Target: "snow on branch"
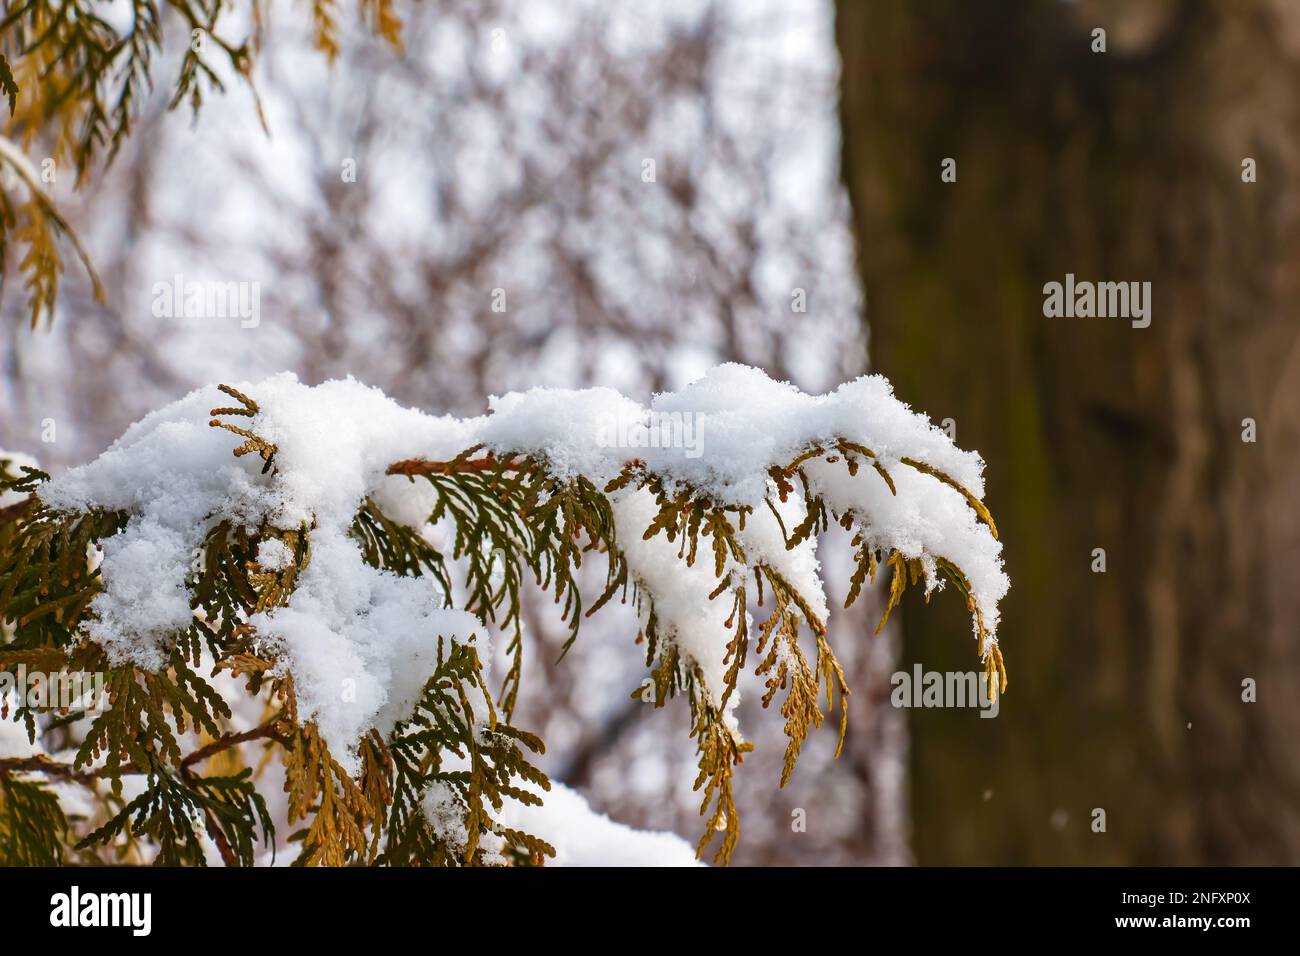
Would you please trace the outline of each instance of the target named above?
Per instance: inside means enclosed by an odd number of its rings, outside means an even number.
[[[576,640],[580,621],[616,597],[637,607],[656,706],[684,694],[692,711],[705,830],[697,855],[721,832],[715,860],[728,860],[739,836],[731,772],[751,747],[736,722],[737,680],[750,658],[766,685],[764,707],[778,698],[789,740],[781,783],[788,781],[805,738],[839,702],[842,744],[849,689],[826,637],[828,610],[815,545],[832,520],[851,532],[855,563],[849,605],[882,565],[892,576],[882,626],[909,584],[931,592],[952,583],[966,602],[991,693],[1005,691],[1005,671],[997,642],[998,604],[1008,588],[993,520],[983,504],[982,461],[897,400],[881,376],[862,377],[825,396],[810,396],[748,367],[725,364],[687,387],[641,405],[608,389],[537,389],[492,399],[490,415],[464,420],[407,409],[349,378],[308,388],[288,373],[257,383],[200,390],[139,422],[94,462],[23,490],[37,499],[0,541],[0,614],[9,629],[0,662],[8,666],[60,648],[70,667],[108,669],[115,705],[90,724],[71,769],[145,774],[149,800],[203,808],[206,831],[228,862],[249,862],[251,839],[222,816],[176,739],[192,726],[214,741],[229,739],[229,706],[199,672],[239,677],[275,718],[290,797],[289,820],[304,820],[302,855],[306,862],[539,862],[556,851],[514,808],[542,804],[550,782],[527,759],[543,742],[509,724],[523,672],[520,591],[533,584],[553,593]],[[90,835],[104,842],[146,832],[155,842],[179,839],[148,830],[147,803]],[[251,785],[241,776],[223,783],[221,807],[247,806],[249,822],[262,818]],[[503,635],[510,667],[490,693],[491,633]],[[583,595],[577,572],[585,559],[604,572],[599,595]]]

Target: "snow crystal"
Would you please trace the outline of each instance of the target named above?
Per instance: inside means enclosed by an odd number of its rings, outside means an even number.
[[[443,781],[434,781],[427,789],[422,800],[422,809],[432,828],[445,842],[453,854],[461,855],[468,846],[469,834],[465,820],[465,810],[452,787]],[[504,844],[504,840],[494,834],[490,834],[489,838],[492,845],[488,850],[499,850]]]
[[[294,557],[293,550],[283,541],[277,538],[267,538],[259,544],[257,559],[259,565],[265,570],[276,571],[284,570],[292,566]]]

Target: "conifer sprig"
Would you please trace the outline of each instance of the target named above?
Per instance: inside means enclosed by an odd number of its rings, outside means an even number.
[[[452,510],[457,529],[471,529],[457,545],[455,557],[471,556],[469,609],[492,619],[503,605],[517,616],[519,575],[507,573],[498,589],[489,586],[492,565],[473,559],[483,552],[470,543],[492,540],[491,554],[512,560],[529,552],[524,542],[565,542],[566,550],[542,550],[562,572],[557,579],[557,597],[570,594],[565,612],[581,607],[571,571],[580,552],[572,542],[610,555],[606,588],[592,610],[630,588],[646,622],[637,640],[646,642],[657,706],[686,689],[701,761],[696,790],[703,789],[701,812],[708,821],[699,849],[701,855],[716,832],[725,834],[714,861],[727,862],[737,842],[739,824],[732,795],[731,773],[751,748],[722,718],[720,710],[709,703],[698,673],[660,630],[653,608],[654,594],[628,573],[608,509],[608,496],[640,488],[653,493],[658,511],[642,535],[647,540],[661,534],[678,545],[678,558],[692,567],[701,554],[701,538],[708,539],[708,557],[719,583],[713,599],[730,593],[733,606],[722,707],[735,690],[748,651],[748,584],[728,569],[732,561],[744,566],[748,558],[738,536],[752,507],[719,503],[688,485],[668,481],[635,458],[597,495],[575,495],[563,482],[548,481],[545,457],[491,453],[475,446],[452,461],[403,460],[390,466],[389,474],[425,477],[440,493],[433,519],[445,516],[448,481],[478,486],[480,494],[466,493]],[[756,607],[764,605],[764,582],[774,604],[759,629],[757,673],[766,680],[765,708],[782,689],[787,692],[781,708],[788,744],[780,784],[787,784],[807,734],[824,720],[818,700],[824,692],[828,709],[840,702],[838,754],[847,730],[847,682],[826,638],[826,626],[805,598],[773,566],[759,560],[752,570],[757,591]],[[781,525],[789,549],[827,530],[832,519],[854,531],[855,515],[834,513],[803,471],[804,464],[814,459],[844,466],[855,478],[864,460],[895,495],[896,483],[871,449],[845,439],[810,446],[787,464],[770,467],[773,497],[785,503],[792,494],[801,494],[807,518],[787,531],[771,498],[764,503]],[[925,575],[922,563],[896,551],[881,555],[859,529],[853,540],[856,568],[846,606],[851,606],[882,561],[895,570],[878,634],[907,587]],[[991,693],[1006,690],[1005,666],[997,643],[986,645],[989,634],[964,574],[951,561],[939,560],[938,574],[956,585],[971,611]],[[939,468],[906,456],[900,463],[939,480],[960,492],[996,538],[992,517],[977,496]],[[811,635],[817,653],[811,666],[798,644],[802,627]],[[545,520],[564,508],[555,502],[567,502],[571,519],[561,527]],[[546,504],[538,510],[536,489],[547,491]],[[579,616],[572,614],[570,643],[576,637]],[[546,588],[547,580],[538,573],[536,582]]]
[[[156,64],[167,43],[184,52],[167,101],[172,110],[186,103],[196,118],[209,91],[224,93],[232,75],[247,89],[264,130],[267,124],[253,76],[262,30],[271,15],[264,0],[130,0],[131,15],[121,31],[97,13],[95,0],[6,0],[0,10],[0,93],[9,112],[0,129],[0,162],[18,175],[27,194],[22,200],[0,189],[0,279],[7,271],[6,245],[11,236],[26,250],[18,265],[29,294],[31,326],[54,314],[63,262],[58,241],[68,241],[89,276],[96,302],[103,302],[104,290],[84,248],[33,171],[27,153],[46,157],[58,167],[75,169],[78,189],[88,182],[95,167],[110,165],[131,135],[144,102],[154,89]],[[398,52],[402,49],[402,22],[391,0],[358,0],[357,18]],[[335,0],[311,0],[310,13],[316,49],[332,62],[341,48]],[[224,27],[241,14],[250,26],[243,37],[233,37]]]
[[[142,858],[162,863],[204,865],[209,844],[226,865],[251,865],[259,846],[273,846],[274,827],[255,782],[260,769],[240,763],[241,745],[261,742],[282,752],[291,823],[300,822],[298,864],[319,865],[362,863],[482,863],[501,858],[537,864],[554,849],[532,835],[495,824],[504,797],[535,803],[538,797],[514,784],[516,779],[547,788],[550,783],[523,757],[542,743],[496,716],[474,648],[456,643],[446,650],[436,634],[440,663],[409,721],[388,742],[373,733],[362,742],[363,772],[356,780],[339,764],[311,722],[299,721],[293,683],[259,645],[249,616],[287,603],[301,570],[310,562],[310,528],[290,531],[220,520],[208,534],[190,583],[196,619],[176,637],[163,668],[156,671],[111,662],[104,648],[86,636],[90,602],[101,587],[95,544],[120,530],[126,517],[118,513],[67,514],[50,510],[36,499],[0,531],[0,670],[26,665],[47,672],[104,672],[111,705],[87,721],[72,758],[0,758],[0,862],[61,862],[69,851],[97,859]],[[430,575],[432,585],[451,591],[440,556],[367,499],[353,529],[366,560],[402,576]],[[468,846],[451,846],[418,812],[422,793],[435,784],[452,786],[474,838]],[[71,827],[41,778],[79,783],[98,797],[104,817],[70,844]],[[231,709],[209,680],[223,669],[245,679],[247,692],[264,701],[271,716],[248,732],[230,729]],[[22,720],[32,741],[50,733],[57,713],[23,704],[4,718]],[[285,543],[294,560],[274,571],[259,566],[258,545],[271,537]],[[20,477],[4,471],[0,490],[38,491],[45,474],[29,469]],[[256,402],[228,388],[240,407],[214,410],[213,415],[256,415]],[[250,430],[237,431],[270,463],[275,447]],[[120,797],[125,776],[143,777],[144,789],[128,802]],[[187,731],[208,742],[188,752],[183,749]],[[502,844],[491,854],[479,845],[488,835]],[[224,757],[224,772],[203,772]],[[466,769],[448,765],[452,757],[469,761]]]
[[[764,708],[777,700],[788,740],[779,784],[787,784],[807,737],[838,704],[840,746],[847,731],[847,683],[828,641],[820,603],[747,535],[747,522],[774,517],[786,550],[804,546],[837,522],[852,533],[854,569],[845,605],[851,605],[882,564],[892,572],[881,628],[909,585],[947,581],[966,599],[992,694],[1006,688],[1004,663],[964,570],[946,556],[913,557],[875,544],[869,520],[826,492],[829,475],[880,483],[894,497],[901,484],[870,448],[843,438],[815,443],[767,469],[765,498],[737,504],[633,458],[604,487],[552,464],[545,453],[471,447],[452,459],[394,461],[386,472],[429,486],[429,514],[420,528],[396,521],[370,496],[358,505],[349,532],[365,564],[407,579],[423,579],[441,605],[456,605],[508,635],[511,666],[496,697],[489,690],[475,638],[430,633],[434,671],[392,732],[365,731],[348,762],[333,753],[312,716],[301,717],[297,689],[278,644],[259,632],[259,621],[290,604],[313,557],[314,521],[290,528],[212,514],[188,580],[193,622],[158,645],[163,665],[152,670],[119,658],[95,640],[95,598],[103,589],[96,549],[130,520],[117,511],[59,512],[40,501],[43,472],[0,470],[0,489],[28,496],[0,530],[0,666],[106,673],[111,707],[82,720],[23,702],[13,712],[33,741],[57,735],[73,758],[0,760],[0,851],[17,860],[53,860],[66,852],[200,865],[213,854],[228,865],[249,865],[274,839],[274,827],[256,785],[267,761],[249,762],[250,746],[280,754],[299,865],[540,863],[555,850],[544,840],[499,822],[506,800],[536,805],[551,784],[528,758],[544,749],[541,740],[509,724],[522,677],[521,604],[528,581],[553,595],[575,641],[581,621],[617,596],[637,607],[655,707],[682,693],[691,709],[704,830],[699,855],[721,834],[714,861],[729,861],[741,834],[734,798],[734,769],[752,749],[729,714],[741,673],[750,663],[765,685]],[[658,608],[669,595],[643,577],[630,549],[658,538],[689,572],[713,581],[708,599],[728,609],[718,646],[726,647],[719,687]],[[236,405],[212,409],[209,425],[244,439],[231,452],[263,458],[262,481],[275,482],[278,447],[258,433],[261,408],[254,398],[222,385]],[[101,797],[99,820],[67,821],[42,781],[76,782]],[[235,727],[231,706],[210,681],[223,670],[242,681],[265,715],[253,729]],[[917,458],[899,458],[897,463],[957,490],[993,535],[995,526],[979,498],[941,469]],[[594,553],[604,566],[600,593],[588,605],[578,585],[582,561]],[[629,526],[621,509],[635,495],[649,504],[648,518]],[[422,532],[431,524],[448,529],[445,555]],[[142,777],[145,786],[128,801],[121,784],[127,775]],[[271,542],[277,561],[261,558]]]

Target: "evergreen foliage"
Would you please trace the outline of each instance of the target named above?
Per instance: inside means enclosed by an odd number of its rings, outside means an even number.
[[[54,203],[30,156],[41,156],[60,168],[75,169],[78,188],[85,183],[97,163],[110,164],[130,135],[145,99],[153,92],[156,68],[168,43],[184,51],[168,99],[172,110],[186,103],[196,118],[209,91],[224,92],[228,81],[236,77],[252,95],[259,118],[266,127],[252,74],[270,12],[264,0],[130,0],[129,24],[120,30],[98,13],[96,0],[4,0],[0,13],[0,93],[9,108],[0,143],[0,166],[18,177],[24,199],[0,189],[0,280],[8,274],[7,244],[11,236],[24,249],[18,267],[28,293],[30,321],[33,327],[53,314],[63,262],[58,240],[68,241],[89,275],[96,301],[103,301],[103,289],[87,254]],[[365,27],[399,51],[402,45],[402,23],[391,0],[359,0],[356,14]],[[339,11],[334,0],[311,0],[309,13],[315,47],[332,62],[339,53]],[[230,36],[225,24],[239,19],[249,24],[247,35]]]
[[[115,660],[90,636],[91,600],[102,589],[98,545],[125,527],[127,515],[114,511],[61,512],[41,502],[45,473],[0,462],[0,493],[26,496],[0,513],[0,668],[105,673],[110,706],[93,715],[22,703],[6,717],[22,724],[29,740],[56,740],[67,761],[42,755],[0,758],[0,862],[58,863],[76,859],[204,864],[210,844],[227,865],[251,865],[260,847],[275,845],[273,818],[258,787],[274,757],[281,763],[298,865],[543,863],[554,851],[547,841],[499,822],[504,800],[538,804],[550,783],[530,761],[544,743],[511,723],[522,675],[521,595],[530,582],[552,594],[576,640],[580,622],[616,597],[637,604],[656,708],[680,694],[688,699],[699,758],[697,783],[705,824],[698,855],[721,835],[713,860],[729,860],[741,833],[733,799],[733,771],[750,749],[724,711],[751,656],[766,685],[763,706],[778,700],[788,742],[780,784],[788,781],[804,741],[838,703],[840,743],[847,729],[846,682],[812,603],[771,562],[747,556],[741,537],[752,507],[716,502],[706,491],[669,480],[635,458],[605,488],[557,469],[543,453],[501,454],[476,445],[448,461],[397,460],[387,472],[429,485],[434,495],[429,521],[448,521],[455,531],[447,555],[366,498],[350,528],[367,565],[425,581],[448,608],[455,603],[508,636],[511,667],[496,692],[488,686],[476,643],[427,635],[437,659],[411,712],[387,735],[371,729],[359,743],[359,773],[344,769],[311,720],[300,719],[294,679],[249,623],[252,616],[286,604],[312,559],[313,528],[249,527],[235,515],[215,516],[187,580],[194,618],[171,638],[164,666],[154,671]],[[656,510],[642,537],[673,542],[685,567],[703,561],[717,580],[711,599],[729,605],[725,690],[720,702],[706,691],[702,674],[662,626],[654,606],[662,598],[632,572],[615,528],[613,497],[632,488],[653,494]],[[855,481],[883,481],[894,493],[894,478],[869,447],[840,441],[813,445],[787,464],[770,468],[766,507],[782,522],[776,503],[797,495],[807,518],[782,532],[788,549],[824,531],[834,520],[853,530],[860,515],[835,513],[804,471],[813,458],[845,469]],[[855,568],[848,605],[883,564],[893,572],[884,619],[924,573],[921,560],[877,551],[860,532],[853,540]],[[241,439],[234,456],[258,455],[269,474],[277,469],[277,446],[256,433],[257,400],[223,385],[237,404],[212,410],[210,424]],[[1004,667],[960,567],[942,560],[937,569],[968,600],[989,683],[1005,689]],[[250,730],[232,730],[230,706],[212,682],[224,671],[263,707],[262,723]],[[92,819],[66,819],[53,787],[84,787],[95,808]],[[977,497],[925,461],[903,458],[902,464],[957,487],[996,537],[991,519]],[[588,606],[579,590],[578,568],[592,557],[603,563],[603,587]],[[258,560],[262,544],[278,540],[291,558],[270,569]],[[452,565],[463,580],[463,595],[452,586]],[[202,743],[188,750],[183,739],[192,732]],[[812,643],[811,661],[801,648],[801,637]]]

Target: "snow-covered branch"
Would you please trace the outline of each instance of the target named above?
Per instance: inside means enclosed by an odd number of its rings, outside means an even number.
[[[750,748],[736,719],[738,677],[752,652],[770,704],[779,693],[788,741],[782,783],[789,777],[803,742],[839,699],[843,740],[848,686],[826,636],[829,611],[815,547],[832,520],[851,532],[855,567],[848,604],[883,565],[892,571],[886,618],[909,584],[958,588],[967,603],[992,693],[1006,688],[997,635],[998,603],[1008,588],[993,520],[981,501],[983,463],[896,399],[880,376],[859,378],[824,396],[809,396],[752,368],[725,364],[679,392],[659,394],[646,407],[607,389],[540,389],[493,398],[488,415],[463,420],[409,409],[350,379],[306,387],[290,375],[196,392],[139,422],[99,458],[39,486],[37,508],[0,558],[0,613],[14,628],[13,651],[64,646],[71,667],[99,663],[120,683],[118,703],[88,728],[75,767],[141,767],[202,809],[208,833],[228,862],[242,858],[239,828],[216,815],[193,760],[268,736],[284,750],[290,815],[310,820],[304,855],[312,861],[443,859],[487,862],[550,856],[556,847],[499,816],[506,801],[538,804],[549,782],[523,756],[542,743],[508,724],[523,672],[519,599],[528,580],[554,593],[576,640],[579,621],[616,597],[635,603],[651,672],[641,697],[658,705],[682,693],[692,710],[707,827],[698,853],[721,831],[720,861],[728,858],[739,836],[731,772]],[[268,708],[256,727],[231,728],[231,707],[194,669],[199,663],[247,680],[246,691]],[[210,741],[185,757],[169,739],[141,754],[138,734],[172,734],[150,714],[165,705],[176,731],[204,727]],[[23,584],[75,562],[78,548],[93,556],[59,594],[35,595]],[[606,568],[602,593],[588,602],[573,572],[594,553]],[[490,691],[493,633],[504,634],[510,666],[495,702]],[[120,697],[141,689],[162,698],[132,710]],[[256,808],[256,791],[239,789],[236,799]]]

